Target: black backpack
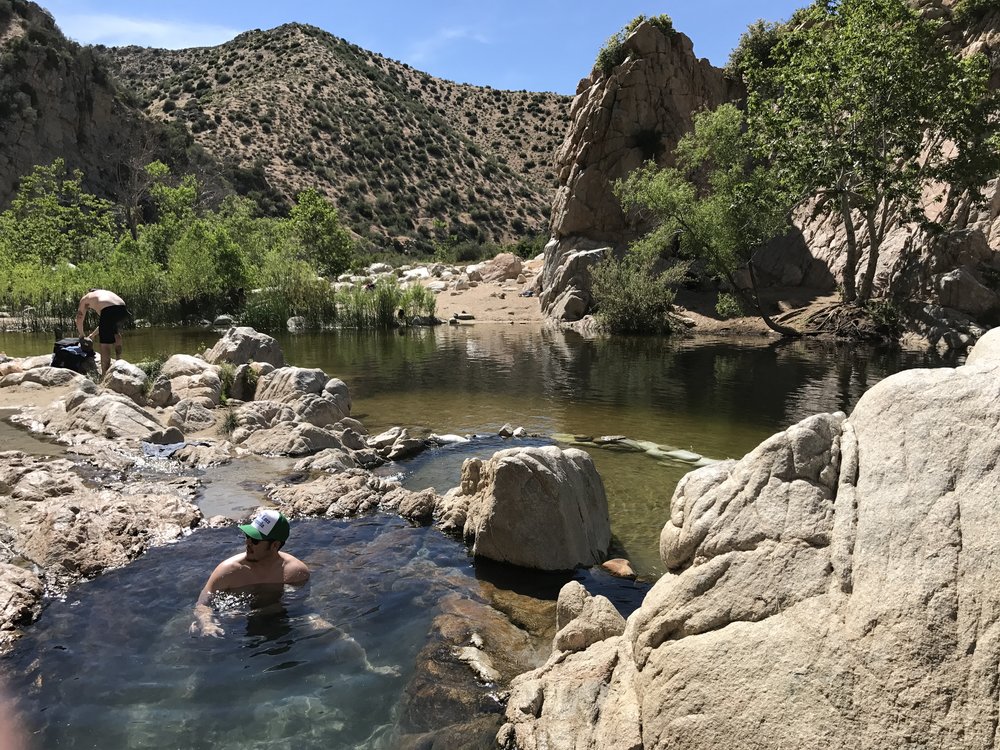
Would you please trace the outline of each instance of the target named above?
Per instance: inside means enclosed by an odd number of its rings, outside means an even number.
[[[54,345],[52,361],[51,365],[72,370],[81,374],[85,374],[92,363],[87,361],[94,359],[95,355],[92,343],[87,340],[75,338],[63,338],[56,341]]]

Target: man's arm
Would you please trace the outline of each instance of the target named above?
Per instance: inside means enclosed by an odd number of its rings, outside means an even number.
[[[189,630],[192,635],[203,635],[215,637],[221,637],[225,632],[215,617],[211,604],[211,598],[214,593],[224,589],[223,581],[226,575],[230,570],[230,561],[227,560],[217,566],[204,586],[194,607],[194,619]]]
[[[88,307],[85,297],[79,303],[75,322],[79,338],[84,338],[84,326],[86,314]]]

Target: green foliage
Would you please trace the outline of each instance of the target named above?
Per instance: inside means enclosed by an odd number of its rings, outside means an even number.
[[[425,287],[419,284],[412,284],[403,291],[399,301],[399,305],[407,319],[417,316],[429,318],[434,317],[436,310],[436,295]]]
[[[170,356],[164,353],[158,353],[151,359],[136,363],[136,366],[146,374],[145,391],[147,395],[151,392],[156,379],[159,375],[165,362]]]
[[[547,234],[541,234],[530,237],[525,237],[518,240],[515,244],[503,247],[503,252],[510,252],[518,256],[523,259],[529,260],[534,258],[543,252],[548,240]]]
[[[313,268],[296,257],[288,243],[277,245],[267,253],[262,267],[256,276],[256,282],[261,287],[248,294],[245,308],[241,318],[244,324],[263,330],[284,329],[287,319],[294,316],[301,316],[314,325],[337,322],[337,308],[329,282],[318,276]]]
[[[878,334],[889,340],[896,340],[902,335],[904,328],[903,315],[898,306],[891,299],[871,299],[865,305],[865,309]]]
[[[310,263],[324,275],[335,277],[350,268],[354,261],[354,249],[350,234],[340,224],[336,208],[312,188],[298,193],[296,205],[292,208],[290,221],[292,230],[302,250],[303,255],[302,259]]]
[[[728,104],[696,115],[693,130],[681,139],[675,152],[676,167],[662,169],[650,162],[616,183],[614,190],[626,211],[639,211],[654,224],[654,229],[631,245],[630,251],[649,260],[675,252],[705,261],[710,272],[727,280],[735,288],[734,272],[750,261],[755,250],[786,228],[791,201],[770,171],[750,159],[741,112],[733,105]]]
[[[232,363],[228,362],[224,362],[219,365],[219,376],[221,383],[221,398],[223,403],[228,399],[235,381],[235,376],[236,366]]]
[[[749,67],[758,68],[766,68],[771,66],[771,52],[777,44],[780,37],[782,25],[760,19],[748,26],[747,31],[742,34],[737,45],[733,50],[724,68],[725,74],[729,77],[738,80],[742,80],[745,69]]]
[[[741,299],[737,296],[726,292],[718,293],[715,309],[720,318],[725,319],[740,317],[744,315],[744,307]]]
[[[844,273],[844,301],[870,299],[881,244],[895,217],[924,222],[923,203],[929,198],[942,205],[941,220],[948,221],[956,204],[965,196],[979,197],[979,187],[1000,170],[996,117],[1000,109],[996,95],[988,91],[988,64],[979,54],[959,61],[938,36],[935,25],[921,19],[903,0],[844,0],[815,3],[797,14],[797,23],[786,28],[770,52],[769,66],[749,57],[743,70],[748,87],[748,123],[758,154],[774,164],[774,173],[794,194],[819,196],[819,211],[838,215],[846,228],[847,246]],[[860,236],[868,243],[868,265],[860,270]],[[855,281],[859,273],[864,275],[860,289]],[[946,182],[954,186],[945,196]]]
[[[954,20],[964,23],[973,23],[985,17],[989,12],[1000,10],[1000,0],[959,0],[954,6],[952,11]]]
[[[667,333],[671,332],[670,309],[675,296],[674,287],[682,281],[687,270],[687,264],[678,264],[663,272],[655,273],[653,261],[631,253],[621,260],[609,256],[592,268],[593,294],[596,304],[596,316],[604,328],[613,333]]]
[[[219,433],[224,436],[229,437],[239,426],[239,421],[235,410],[227,407],[219,424]]]
[[[94,249],[105,246],[117,233],[111,203],[84,192],[82,188],[82,173],[78,170],[69,173],[62,159],[56,159],[51,165],[37,166],[31,174],[24,177],[9,209],[0,216],[0,260],[10,263],[33,262],[48,266],[61,260],[74,264],[87,260]]]
[[[665,14],[649,17],[640,14],[619,31],[612,35],[598,53],[594,67],[606,75],[627,59],[627,51],[624,44],[629,35],[643,22],[647,21],[666,35],[670,36],[676,33],[670,18]]]

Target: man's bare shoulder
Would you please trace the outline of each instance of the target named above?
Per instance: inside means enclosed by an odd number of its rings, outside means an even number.
[[[224,588],[227,579],[239,574],[245,569],[245,552],[241,552],[219,563],[211,575],[209,581],[211,588]]]
[[[303,583],[309,579],[310,575],[310,571],[307,565],[300,560],[289,553],[279,552],[283,566],[283,578],[285,583]]]

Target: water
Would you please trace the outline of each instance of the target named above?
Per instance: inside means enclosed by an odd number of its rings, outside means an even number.
[[[882,378],[901,369],[949,364],[917,353],[843,346],[813,341],[642,338],[587,339],[575,333],[498,325],[478,325],[383,332],[276,333],[289,364],[319,368],[349,383],[354,413],[373,434],[396,424],[418,432],[494,435],[505,422],[539,435],[531,444],[550,443],[553,434],[592,436],[620,434],[717,459],[741,457],[767,437],[814,413],[851,409],[863,393]],[[676,483],[691,466],[681,461],[656,461],[645,455],[589,448],[607,489],[617,555],[628,557],[641,575],[652,578],[664,573],[657,552],[659,533],[669,514],[669,502]],[[458,484],[462,459],[472,456],[487,457],[497,449],[523,443],[495,438],[441,449],[387,471],[403,473],[403,483],[414,489],[431,486],[442,492]],[[200,352],[214,344],[220,334],[203,328],[126,331],[125,354],[132,362],[161,354]],[[51,351],[51,337],[37,334],[0,334],[0,348],[17,357]],[[227,495],[227,484],[217,484],[219,498]],[[260,498],[240,499],[252,507]]]
[[[284,593],[282,611],[264,615],[238,610],[220,617],[226,635],[219,639],[190,636],[192,608],[203,583],[217,562],[243,548],[235,528],[198,531],[183,542],[153,550],[134,563],[76,587],[65,600],[50,602],[41,621],[20,641],[5,663],[9,692],[18,697],[17,710],[34,739],[33,748],[185,748],[391,748],[399,745],[396,722],[438,603],[449,592],[478,597],[478,576],[489,575],[495,585],[518,578],[531,595],[553,598],[569,574],[541,574],[534,583],[506,566],[486,566],[477,572],[461,546],[432,528],[414,528],[397,517],[374,517],[351,521],[308,520],[295,522],[287,549],[309,565],[313,574],[307,587]],[[626,614],[635,608],[646,590],[628,582],[577,575],[589,588],[607,594]],[[316,628],[316,616],[334,626]]]
[[[283,612],[266,616],[238,611],[223,618],[227,634],[221,641],[188,635],[195,598],[214,564],[240,549],[238,533],[231,529],[199,531],[179,544],[153,550],[133,564],[75,588],[65,601],[53,601],[7,659],[4,672],[37,748],[397,748],[401,723],[415,711],[407,696],[439,602],[449,591],[476,598],[487,588],[553,599],[570,575],[531,572],[479,561],[474,567],[461,544],[432,529],[412,527],[397,518],[376,516],[347,522],[296,521],[288,549],[313,567],[310,586],[285,595]],[[776,345],[760,342],[642,339],[589,340],[572,333],[474,326],[388,333],[279,334],[288,362],[322,369],[350,384],[355,413],[373,433],[397,424],[422,432],[476,434],[468,443],[444,446],[387,469],[413,488],[434,487],[442,492],[458,483],[462,461],[514,445],[545,445],[560,433],[589,436],[621,434],[717,458],[740,457],[769,435],[815,412],[850,410],[867,388],[898,369],[944,364],[913,354],[800,342]],[[616,555],[626,556],[647,580],[663,573],[656,546],[674,487],[690,464],[595,448],[590,450],[607,487]],[[291,464],[285,459],[255,459],[205,473],[204,512],[239,514],[261,502],[261,486]],[[132,362],[161,353],[196,353],[213,344],[219,334],[202,330],[128,331],[124,351]],[[648,586],[581,570],[571,576],[610,598],[626,616],[640,601]],[[52,350],[49,336],[0,334],[0,349],[18,357]],[[505,422],[535,433],[529,440],[503,440],[495,432]],[[13,427],[0,424],[0,441],[12,443]],[[336,626],[331,630],[314,629],[315,614]],[[430,726],[443,720],[436,707],[428,708]]]

